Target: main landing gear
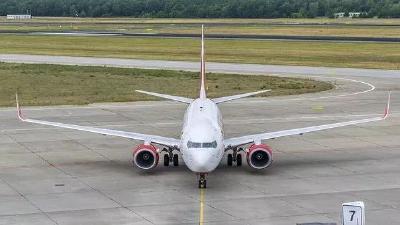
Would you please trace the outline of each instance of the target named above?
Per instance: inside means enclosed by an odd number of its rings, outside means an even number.
[[[206,174],[202,173],[200,173],[199,176],[199,182],[198,187],[201,189],[205,189],[207,185],[206,176]]]
[[[164,155],[164,166],[168,167],[171,162],[175,167],[179,166],[179,158],[178,154],[173,154],[173,149],[167,149],[165,148],[162,150],[168,153]]]
[[[237,153],[244,150],[242,148],[236,149],[238,148],[234,148],[232,154],[228,154],[227,157],[227,164],[229,167],[233,166],[233,163],[236,163],[236,166],[240,167],[241,165],[242,167],[242,155]]]

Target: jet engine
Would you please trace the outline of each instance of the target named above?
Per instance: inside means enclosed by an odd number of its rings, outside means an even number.
[[[247,162],[249,166],[255,169],[262,169],[266,168],[272,163],[273,159],[272,149],[268,146],[264,144],[252,144],[247,151]]]
[[[142,144],[137,147],[133,152],[133,162],[137,167],[142,169],[147,170],[155,168],[158,164],[159,160],[159,155],[155,146]]]

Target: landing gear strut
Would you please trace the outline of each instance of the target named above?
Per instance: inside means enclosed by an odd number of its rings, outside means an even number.
[[[163,163],[164,161],[164,166],[168,167],[169,165],[170,160],[168,154],[165,154],[164,156],[164,160]]]
[[[178,154],[174,154],[173,157],[173,164],[175,167],[179,166],[179,159]]]
[[[178,154],[173,154],[173,149],[171,148],[165,148],[161,151],[167,152],[167,154],[164,154],[164,166],[168,167],[171,163],[176,167],[177,166],[179,166],[179,159]]]
[[[199,179],[199,183],[198,187],[201,189],[205,189],[207,184],[205,183],[207,183],[206,178],[206,174],[201,173]]]
[[[237,153],[244,150],[241,148],[237,149],[239,148],[234,148],[232,149],[233,153],[232,154],[228,154],[227,157],[227,164],[229,167],[233,165],[234,162],[236,162],[236,166],[240,167],[241,165],[242,167],[242,155]]]

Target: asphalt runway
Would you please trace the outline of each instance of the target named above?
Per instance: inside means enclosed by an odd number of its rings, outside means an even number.
[[[204,194],[204,201],[200,201],[201,195],[197,185],[197,178],[182,163],[178,168],[158,166],[153,172],[144,172],[131,166],[131,151],[139,142],[81,132],[22,123],[17,121],[14,108],[0,108],[0,224],[8,225],[89,224],[186,224],[198,224],[201,220],[208,225],[262,225],[292,225],[309,222],[340,222],[341,202],[361,200],[366,204],[366,223],[370,225],[400,225],[400,78],[398,71],[365,70],[316,68],[312,76],[323,75],[317,79],[334,81],[337,89],[321,93],[269,98],[249,98],[221,105],[227,137],[357,119],[383,114],[388,91],[392,90],[392,115],[387,121],[271,140],[266,142],[274,149],[275,160],[271,167],[262,171],[253,171],[246,165],[240,168],[227,167],[225,159],[216,171],[208,176],[208,187]],[[159,102],[109,103],[81,106],[24,107],[25,114],[33,118],[72,123],[175,137],[179,136],[185,105],[166,101]],[[301,76],[311,74],[292,67],[280,66],[280,71],[286,76]],[[273,67],[253,65],[253,74],[278,73],[267,69]],[[237,65],[226,69],[228,73],[239,67],[251,74],[251,65]],[[210,64],[208,70],[224,70],[213,66],[223,66],[227,64]],[[308,67],[301,67],[308,71],[314,71]],[[185,65],[192,70],[191,63]]]
[[[152,60],[128,59],[104,58],[83,57],[61,56],[32,55],[16,54],[0,54],[0,62],[21,63],[44,64],[76,65],[85,66],[102,66],[115,67],[134,68],[157,69],[177,70],[198,71],[200,67],[200,62],[174,61]],[[321,67],[294,66],[278,65],[241,64],[229,63],[223,63],[207,62],[206,69],[210,72],[232,73],[253,74],[263,74],[267,73],[271,74],[310,75],[335,75],[348,77],[351,76],[361,76],[387,78],[400,78],[400,70],[361,69],[355,68],[343,68]]]
[[[208,34],[207,37],[209,39],[232,39],[255,40],[276,40],[299,41],[319,41],[342,42],[388,42],[400,42],[400,38],[396,37],[378,37],[346,36],[323,36],[319,35],[315,36],[299,35],[276,35],[254,34]],[[161,38],[196,38],[201,37],[197,34],[166,33],[140,33],[124,32],[102,31],[69,31],[57,32],[51,31],[47,32],[37,31],[24,31],[2,30],[0,33],[5,34],[28,35],[43,35],[50,36],[48,35],[65,36],[113,36],[136,37]]]

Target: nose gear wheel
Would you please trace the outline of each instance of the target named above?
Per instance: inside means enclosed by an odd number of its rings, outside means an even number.
[[[206,174],[200,174],[199,181],[199,185],[197,186],[201,189],[205,189],[207,185],[206,176]]]

